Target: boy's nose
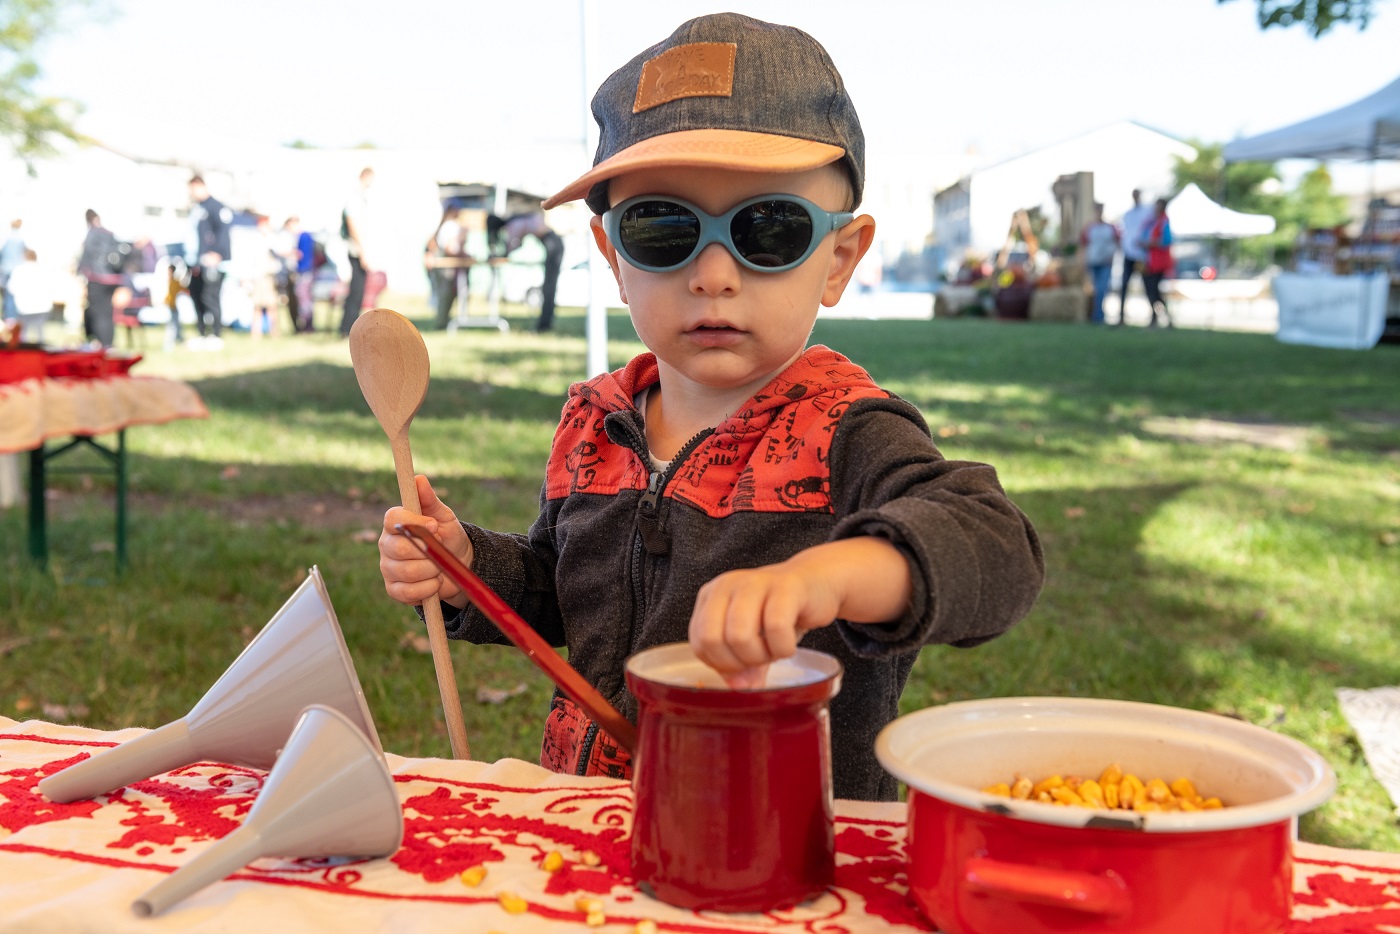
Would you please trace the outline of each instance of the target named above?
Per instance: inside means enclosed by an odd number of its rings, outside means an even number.
[[[714,295],[738,292],[741,282],[742,269],[737,261],[724,246],[718,243],[711,243],[705,247],[690,265],[689,287],[693,293]]]

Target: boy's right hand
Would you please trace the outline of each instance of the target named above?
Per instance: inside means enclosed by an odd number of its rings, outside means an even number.
[[[414,477],[423,515],[416,515],[400,505],[385,512],[383,531],[379,537],[380,569],[388,595],[397,601],[414,607],[433,595],[454,606],[464,606],[467,602],[462,589],[445,576],[409,537],[394,530],[397,524],[413,524],[424,528],[470,568],[474,556],[470,540],[452,510],[439,500],[425,476],[419,475]]]

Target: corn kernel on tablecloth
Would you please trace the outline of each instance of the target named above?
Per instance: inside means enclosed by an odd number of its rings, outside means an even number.
[[[386,757],[400,794],[406,829],[403,846],[389,858],[359,861],[259,859],[224,881],[207,886],[155,918],[136,918],[129,906],[138,896],[241,823],[267,774],[259,770],[205,762],[149,778],[93,800],[54,805],[35,790],[41,777],[138,735],[142,730],[104,731],[0,717],[0,932],[18,932],[333,931],[339,934],[370,931],[586,931],[580,899],[599,900],[606,932],[629,932],[648,920],[667,933],[762,932],[818,934],[930,930],[907,897],[903,867],[905,809],[899,804],[836,802],[837,885],[808,903],[761,915],[700,914],[668,906],[639,893],[628,875],[628,845],[632,797],[625,781],[557,775],[520,760],[484,762]],[[1400,855],[1335,849],[1299,843],[1296,852],[1295,911],[1289,934],[1400,932]],[[487,871],[475,887],[461,881],[462,871],[479,865]],[[551,873],[541,866],[549,853],[558,853],[563,865]]]

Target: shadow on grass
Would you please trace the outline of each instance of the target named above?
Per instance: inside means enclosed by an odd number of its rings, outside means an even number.
[[[321,362],[308,362],[292,366],[190,381],[212,411],[223,410],[267,413],[271,416],[291,416],[302,410],[324,415],[340,413],[365,416],[368,426],[380,431],[362,396],[352,368]],[[563,398],[554,392],[433,375],[419,417],[454,418],[468,412],[503,419],[557,421]],[[527,356],[526,350],[516,354],[503,355],[502,366]]]
[[[1143,555],[1144,530],[1156,512],[1193,487],[1177,484],[1023,493],[1015,499],[1037,527],[1047,558],[1047,585],[1032,613],[1008,634],[969,651],[940,646],[924,648],[902,702],[905,710],[971,698],[1043,694],[1121,698],[1208,710],[1220,708],[1220,698],[1234,690],[1232,665],[1243,664],[1278,683],[1260,684],[1260,693],[1291,693],[1300,700],[1314,695],[1313,686],[1297,681],[1298,670],[1339,676],[1350,686],[1377,686],[1396,683],[1396,668],[1332,639],[1326,626],[1301,632],[1275,626],[1271,619],[1278,598],[1246,575],[1208,574],[1198,566],[1166,563]],[[1320,683],[1330,705],[1329,677]]]

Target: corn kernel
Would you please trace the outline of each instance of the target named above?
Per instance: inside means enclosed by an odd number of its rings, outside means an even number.
[[[464,870],[460,874],[460,880],[463,884],[473,887],[479,886],[487,874],[487,868],[483,865],[477,865]]]
[[[1021,776],[1016,779],[1011,788],[1011,797],[1022,800],[1030,798],[1033,790],[1033,784],[1031,780],[1025,776]]]
[[[548,872],[556,872],[563,867],[564,861],[562,855],[557,851],[550,851],[543,859],[541,863],[542,868]]]
[[[580,861],[584,866],[593,867],[599,866],[602,861],[600,856],[594,851],[589,850],[583,852],[580,857]]]
[[[643,919],[636,924],[634,928],[634,934],[657,934],[658,929],[656,923],[649,919]]]
[[[526,900],[515,894],[508,892],[501,892],[498,896],[498,900],[501,906],[507,913],[514,914],[522,914],[528,910],[528,904]]]
[[[587,914],[599,912],[603,911],[603,903],[601,899],[590,896],[579,896],[575,902],[575,909],[580,912]]]
[[[1111,809],[1118,808],[1120,800],[1119,798],[1120,788],[1119,783],[1114,783],[1104,784],[1102,788],[1105,806]]]
[[[1005,797],[1011,797],[1011,787],[1007,783],[1001,782],[984,787],[982,791],[989,794]]]
[[[1051,789],[1050,793],[1056,802],[1066,805],[1084,806],[1085,802],[1077,793],[1065,786],[1058,786]]]
[[[602,927],[606,922],[606,918],[603,912],[599,911],[597,912],[591,912],[586,915],[585,921],[586,927]]]
[[[1064,786],[1064,780],[1062,776],[1056,775],[1047,778],[1035,784],[1032,790],[1032,794],[1038,798],[1042,792],[1049,792],[1054,788]]]
[[[1116,785],[1122,782],[1123,774],[1121,766],[1115,763],[1109,766],[1102,772],[1098,781],[1100,785],[1106,788],[1109,784]]]
[[[1183,777],[1177,779],[1170,784],[1170,790],[1179,797],[1186,798],[1193,798],[1198,797],[1197,792],[1192,783],[1189,779]]]
[[[1104,790],[1096,780],[1088,779],[1080,783],[1077,792],[1087,806],[1101,808],[1106,807]]]
[[[1148,799],[1161,805],[1171,797],[1171,791],[1163,779],[1155,778],[1149,781],[1146,786],[1146,791]]]

